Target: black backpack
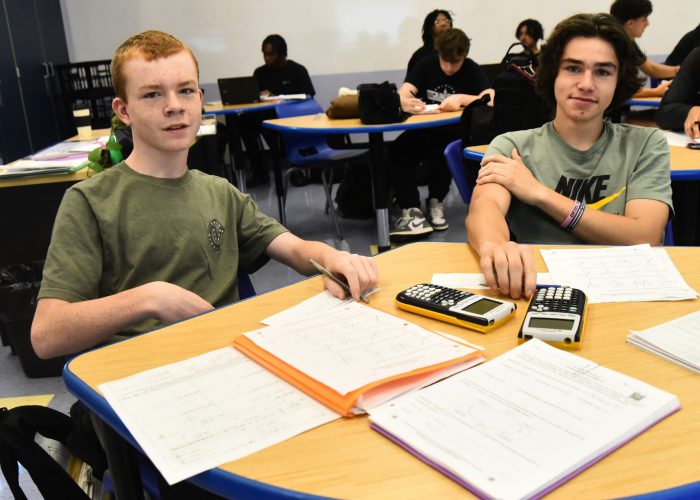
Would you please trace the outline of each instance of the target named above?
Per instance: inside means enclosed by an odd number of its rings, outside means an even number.
[[[545,101],[535,91],[535,74],[533,57],[523,54],[510,54],[510,49],[521,44],[517,43],[510,46],[503,60],[503,69],[494,80],[493,87],[495,92],[494,105],[493,128],[494,136],[511,131],[530,129],[539,127],[548,121],[548,113]]]
[[[11,491],[16,499],[27,499],[18,482],[18,462],[26,469],[44,499],[78,499],[82,500],[89,498],[65,470],[34,440],[37,433],[66,445],[73,454],[93,466],[93,474],[101,479],[107,467],[107,462],[91,426],[87,422],[88,416],[81,405],[75,404],[71,410],[71,417],[52,409],[41,406],[22,406],[11,409],[0,408],[0,467]]]

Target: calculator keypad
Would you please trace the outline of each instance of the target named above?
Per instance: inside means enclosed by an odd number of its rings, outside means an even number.
[[[404,291],[405,295],[412,298],[449,307],[472,295],[470,293],[430,284],[419,284],[411,287]]]
[[[541,312],[545,311],[569,313],[580,313],[584,302],[583,294],[580,290],[567,287],[547,287],[538,289],[530,309]]]

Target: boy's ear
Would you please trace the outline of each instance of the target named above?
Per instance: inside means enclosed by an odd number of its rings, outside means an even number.
[[[131,121],[128,112],[127,108],[127,104],[124,100],[119,97],[114,97],[112,104],[112,108],[114,112],[121,121],[127,126],[131,126]]]

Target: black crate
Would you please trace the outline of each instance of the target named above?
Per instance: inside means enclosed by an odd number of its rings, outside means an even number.
[[[64,96],[69,96],[79,98],[95,97],[107,94],[113,94],[111,71],[110,65],[112,60],[102,60],[98,61],[92,61],[59,65],[55,68],[61,91]]]
[[[112,106],[113,95],[98,97],[69,99],[64,100],[68,112],[71,113],[73,108],[89,107],[91,111],[91,128],[97,129],[111,128]]]

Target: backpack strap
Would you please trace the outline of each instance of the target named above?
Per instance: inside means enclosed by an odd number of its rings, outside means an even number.
[[[41,406],[22,406],[10,410],[0,408],[0,455],[1,467],[10,488],[16,498],[27,499],[19,486],[17,461],[24,467],[45,499],[75,499],[83,500],[89,498],[61,466],[42,448],[34,440],[36,432],[55,440],[64,443],[72,427],[71,418],[55,410]]]

